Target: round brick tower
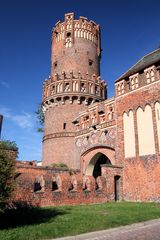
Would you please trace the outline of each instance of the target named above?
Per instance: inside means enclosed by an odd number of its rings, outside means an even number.
[[[100,44],[100,27],[92,21],[88,21],[84,16],[77,20],[74,19],[74,13],[65,14],[65,22],[57,22],[52,32],[51,64],[51,75],[48,79],[44,81],[43,88],[43,110],[45,114],[44,133],[43,141],[42,162],[44,166],[53,164],[54,163],[64,163],[73,168],[79,168],[80,166],[79,159],[75,156],[77,156],[74,139],[76,130],[73,121],[79,113],[81,111],[86,110],[87,106],[97,101],[103,101],[106,97],[106,83],[100,79],[100,55],[101,51]]]

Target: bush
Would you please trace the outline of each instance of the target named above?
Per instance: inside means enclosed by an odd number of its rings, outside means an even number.
[[[51,166],[57,168],[55,167],[60,168],[67,168],[68,170],[68,167],[65,163],[61,162],[59,163],[52,163]]]

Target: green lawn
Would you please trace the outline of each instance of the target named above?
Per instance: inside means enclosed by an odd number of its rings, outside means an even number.
[[[69,206],[59,207],[38,208],[15,210],[10,211],[4,215],[0,215],[0,239],[5,240],[27,240],[48,239],[65,236],[78,234],[93,231],[111,228],[119,226],[147,220],[151,219],[160,218],[160,204],[156,203],[137,203],[119,202],[117,203],[110,203],[90,205]]]

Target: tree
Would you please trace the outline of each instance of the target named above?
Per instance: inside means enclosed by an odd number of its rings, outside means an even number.
[[[42,104],[40,103],[38,107],[38,111],[37,109],[36,114],[38,121],[39,122],[41,127],[40,127],[36,130],[39,132],[43,132],[44,122],[44,114],[42,110]]]
[[[6,141],[0,141],[0,210],[3,210],[10,198],[15,185],[15,159],[10,156],[10,151],[16,151],[18,150],[15,143],[14,142]]]
[[[0,140],[0,150],[4,149],[2,150],[6,149],[4,150],[12,150],[17,152],[18,155],[18,149],[17,145],[14,141],[4,140]]]

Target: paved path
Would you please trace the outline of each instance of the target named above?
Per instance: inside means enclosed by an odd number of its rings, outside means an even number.
[[[112,229],[89,233],[75,236],[72,237],[58,238],[55,240],[160,240],[160,219],[156,219],[158,220],[153,220],[145,222],[134,224],[122,227]]]

